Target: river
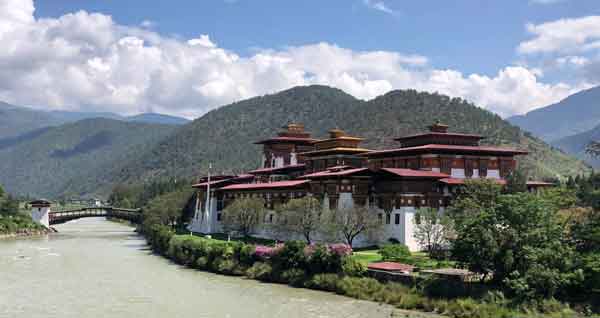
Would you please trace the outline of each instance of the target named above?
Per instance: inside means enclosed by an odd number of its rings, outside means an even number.
[[[387,317],[393,314],[390,307],[326,293],[274,284],[268,284],[246,279],[213,274],[185,268],[174,264],[163,258],[150,253],[143,238],[135,234],[132,227],[98,218],[79,220],[56,226],[58,233],[36,238],[0,240],[0,317],[118,318],[217,317]]]

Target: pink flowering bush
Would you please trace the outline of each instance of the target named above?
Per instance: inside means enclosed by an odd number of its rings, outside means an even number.
[[[259,258],[262,259],[267,259],[271,258],[279,253],[283,249],[284,245],[285,244],[276,244],[275,246],[271,246],[257,245],[255,247],[254,255]]]
[[[341,257],[351,255],[353,250],[351,246],[347,244],[340,243],[338,244],[334,244],[328,245],[328,250],[333,254],[335,254]]]

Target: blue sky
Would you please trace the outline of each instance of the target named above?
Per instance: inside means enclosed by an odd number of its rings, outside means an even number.
[[[14,45],[14,56],[0,56],[0,64],[15,65],[23,62],[22,57],[31,54],[33,61],[24,67],[15,68],[16,77],[26,81],[42,74],[50,78],[40,84],[37,78],[21,93],[9,79],[0,78],[0,98],[10,102],[59,109],[88,109],[133,113],[151,110],[194,117],[225,103],[287,88],[294,85],[325,84],[339,87],[359,98],[370,99],[391,89],[413,88],[463,97],[504,116],[520,113],[555,102],[576,91],[598,84],[600,66],[600,2],[596,0],[516,0],[499,1],[469,0],[445,1],[339,0],[325,1],[173,0],[169,1],[67,0],[38,1],[24,0],[0,0],[0,9],[6,5],[6,32],[0,27],[0,39]],[[53,84],[53,76],[70,78],[85,85],[76,89]],[[40,54],[48,45],[55,46],[53,54]],[[29,93],[36,88],[42,92],[34,97]]]
[[[291,45],[296,46],[324,41],[355,50],[385,50],[419,54],[429,57],[434,67],[459,69],[464,72],[494,75],[498,69],[518,59],[516,48],[518,43],[528,38],[525,25],[529,23],[537,24],[566,17],[579,17],[589,15],[600,15],[600,4],[598,0],[552,1],[504,0],[422,1],[385,1],[385,6],[394,12],[388,13],[372,8],[362,0],[305,1],[195,0],[162,0],[149,2],[142,0],[89,0],[83,1],[54,0],[36,2],[37,17],[54,17],[79,10],[108,13],[119,23],[136,26],[146,20],[154,23],[153,29],[163,34],[176,35],[186,38],[207,34],[222,47],[243,54],[252,54],[254,48],[279,48]]]

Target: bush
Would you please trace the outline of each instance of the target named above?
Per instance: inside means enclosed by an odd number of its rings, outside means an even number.
[[[353,258],[349,257],[345,257],[342,262],[342,271],[345,275],[350,276],[357,277],[361,277],[365,274],[366,270],[365,266],[357,260]]]
[[[411,255],[410,251],[409,251],[408,247],[402,244],[386,244],[377,252],[381,255],[383,260],[386,261],[402,262],[407,260]]]
[[[328,273],[322,274],[317,274],[312,277],[312,279],[306,282],[305,286],[309,288],[314,289],[332,292],[336,291],[338,281],[340,280],[340,276],[338,274]]]
[[[420,282],[420,287],[424,295],[429,297],[450,299],[469,296],[469,291],[467,287],[467,283],[458,280],[450,279],[446,279],[433,276],[430,276]]]
[[[208,270],[209,268],[208,258],[204,256],[198,258],[195,263],[195,267],[202,270]]]
[[[280,277],[282,281],[283,282],[287,283],[292,286],[297,287],[302,287],[308,279],[305,271],[297,268],[292,268],[294,269],[288,269],[281,273]]]
[[[248,278],[255,279],[263,281],[272,281],[273,274],[273,270],[271,265],[267,263],[261,262],[256,262],[255,264],[246,271],[246,275]]]
[[[384,285],[372,278],[343,277],[337,285],[336,293],[360,299],[367,300],[377,300],[375,296],[384,290]]]

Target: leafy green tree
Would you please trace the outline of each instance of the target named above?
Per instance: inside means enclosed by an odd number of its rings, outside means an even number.
[[[182,223],[182,216],[189,200],[192,195],[191,190],[183,189],[184,190],[174,191],[158,196],[150,201],[143,209],[143,217],[144,227],[149,227],[156,224],[169,226],[174,229],[177,225]]]
[[[421,247],[425,247],[430,257],[436,257],[442,254],[443,249],[447,248],[450,239],[453,233],[453,220],[449,215],[441,213],[436,209],[430,208],[420,208],[415,215],[415,224],[414,237]]]
[[[456,235],[452,243],[452,256],[459,262],[465,265],[472,271],[483,274],[484,278],[491,273],[493,282],[504,286],[515,295],[523,299],[529,299],[542,296],[551,297],[561,290],[579,282],[582,278],[581,273],[575,269],[573,248],[566,243],[564,223],[559,223],[557,201],[528,193],[497,196],[493,204],[480,207],[479,213],[474,213],[468,218],[461,218],[455,223]]]
[[[222,213],[222,223],[226,231],[231,232],[237,232],[245,237],[250,235],[260,223],[266,211],[264,199],[260,198],[239,198],[227,206]]]
[[[520,169],[516,169],[510,173],[506,179],[507,183],[504,189],[505,193],[513,194],[523,192],[528,192],[527,185],[527,176],[525,172]]]
[[[312,236],[322,228],[321,218],[323,213],[322,204],[316,199],[310,196],[306,196],[301,198],[291,200],[280,208],[278,212],[277,224],[277,228],[284,233],[293,233],[298,235],[302,235],[309,245],[312,241]]]
[[[381,221],[377,218],[377,214],[368,206],[355,205],[351,207],[329,211],[330,213],[326,222],[327,226],[331,231],[344,239],[348,245],[352,246],[355,238],[362,234],[368,235],[375,232],[382,227]]]
[[[463,219],[468,219],[479,214],[483,211],[493,209],[497,204],[499,196],[502,194],[502,186],[493,180],[485,179],[474,179],[470,180],[466,180],[464,186],[460,189],[456,198],[449,209],[449,213],[455,221],[459,222]]]

